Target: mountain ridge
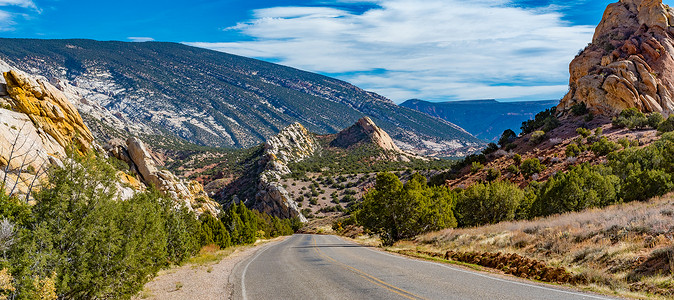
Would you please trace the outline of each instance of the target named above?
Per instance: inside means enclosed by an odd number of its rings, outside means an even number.
[[[311,131],[323,134],[334,133],[352,124],[363,116],[369,116],[391,135],[401,148],[414,149],[424,154],[443,152],[469,152],[480,147],[482,142],[458,126],[394,104],[391,100],[337,79],[249,58],[173,43],[158,42],[132,43],[111,41],[107,42],[80,39],[67,40],[0,39],[0,58],[13,66],[48,78],[61,88],[71,90],[74,95],[71,101],[78,103],[84,100],[109,111],[103,121],[116,124],[123,123],[125,131],[137,134],[141,132],[163,135],[171,134],[200,145],[224,147],[245,148],[259,144],[294,122],[300,122]]]
[[[410,99],[400,104],[400,106],[411,108],[430,115],[436,117],[444,119],[465,129],[472,134],[481,139],[494,142],[498,140],[503,131],[507,129],[519,130],[521,123],[532,118],[539,112],[557,105],[560,101],[556,100],[526,101],[510,102],[500,102],[493,99],[449,101],[445,102],[433,102],[417,99]],[[479,123],[474,120],[481,120]]]

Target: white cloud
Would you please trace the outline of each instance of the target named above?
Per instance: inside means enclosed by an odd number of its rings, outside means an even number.
[[[32,0],[0,0],[0,6],[17,6],[27,8],[32,8],[36,10],[37,10],[37,6],[35,4]]]
[[[25,9],[29,9],[39,14],[41,11],[35,4],[32,0],[0,0],[0,7],[5,7],[10,8],[11,12],[4,10],[0,10],[0,31],[9,31],[14,30],[14,28],[17,23],[14,19],[18,16],[18,17],[22,17],[25,19],[30,17],[29,14],[22,12],[16,12],[11,9],[13,7],[19,7],[19,10]]]
[[[359,2],[376,2],[378,7],[359,13],[332,7],[273,7],[254,11],[253,19],[230,28],[253,38],[252,41],[217,43],[188,43],[192,45],[262,59],[272,59],[286,65],[317,72],[330,74],[391,98],[398,102],[410,98],[418,98],[434,100],[452,99],[561,97],[567,89],[569,62],[578,51],[591,40],[594,28],[589,26],[569,26],[553,6],[542,9],[528,9],[513,7],[508,0],[475,0],[471,1],[449,0],[380,0]],[[340,3],[356,3],[352,0],[341,0]]]
[[[133,42],[143,42],[154,41],[154,38],[148,37],[127,37],[127,39]]]

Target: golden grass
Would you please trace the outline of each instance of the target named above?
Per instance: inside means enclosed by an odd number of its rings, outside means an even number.
[[[411,241],[396,243],[395,248],[432,251],[483,252],[495,252],[514,253],[543,262],[549,266],[564,268],[583,279],[580,288],[610,295],[618,295],[635,298],[661,298],[674,299],[674,198],[672,194],[646,202],[632,203],[542,218],[530,221],[505,222],[489,226],[461,229],[449,229],[422,235]]]

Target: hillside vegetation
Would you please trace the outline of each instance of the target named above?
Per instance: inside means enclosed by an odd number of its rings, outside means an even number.
[[[126,128],[89,124],[96,131],[103,131],[98,136],[115,135],[107,131],[121,131],[130,130],[137,135],[150,132],[156,135],[179,136],[193,143],[209,146],[247,148],[263,142],[291,123],[300,122],[313,132],[323,134],[334,133],[350,125],[363,116],[368,115],[395,138],[417,148],[429,150],[421,141],[428,141],[442,145],[442,151],[481,144],[480,140],[452,124],[411,109],[400,107],[382,96],[363,90],[348,83],[320,75],[257,60],[175,43],[148,42],[144,43],[104,42],[89,40],[55,40],[1,39],[0,44],[0,58],[13,66],[45,76],[60,79],[64,86],[81,94],[76,100],[86,96],[85,103],[101,105],[111,112],[97,123],[116,118],[126,121]],[[94,123],[96,118],[86,118]]]

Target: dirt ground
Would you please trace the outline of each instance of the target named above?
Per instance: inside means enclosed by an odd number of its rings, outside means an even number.
[[[195,262],[165,270],[160,271],[157,277],[145,285],[143,291],[131,299],[137,300],[140,299],[159,299],[163,300],[180,299],[197,299],[201,300],[220,299],[226,299],[230,292],[231,287],[228,286],[228,278],[237,263],[254,254],[261,246],[268,242],[262,242],[255,245],[222,250],[219,254],[225,257],[215,261],[197,263]],[[278,238],[271,241],[274,242],[282,240],[284,238]]]

